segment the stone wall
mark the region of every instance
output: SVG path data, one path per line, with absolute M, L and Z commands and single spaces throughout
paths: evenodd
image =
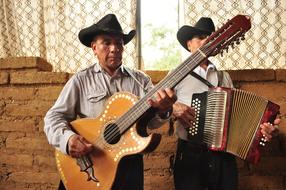
M 0 174 L 0 190 L 43 190 L 50 189 L 55 190 L 59 181 L 59 176 L 55 164 L 54 153 L 54 149 L 49 145 L 43 132 L 43 118 L 47 110 L 52 106 L 63 86 L 71 75 L 67 73 L 56 73 L 51 71 L 52 69 L 51 65 L 41 58 L 33 57 L 23 57 L 21 58 L 14 58 L 0 59 Z M 258 165 L 250 165 L 238 159 L 238 163 L 240 174 L 240 189 L 272 189 L 279 190 L 286 189 L 286 159 L 285 155 L 286 151 L 286 123 L 284 118 L 280 127 L 281 132 L 265 149 L 261 160 Z M 286 70 L 242 70 L 240 71 L 229 71 L 237 87 L 253 92 L 277 103 L 281 106 L 281 112 L 286 114 Z M 169 190 L 173 189 L 172 175 L 169 170 L 169 159 L 175 149 L 176 137 L 168 135 L 168 124 L 152 132 L 157 132 L 163 135 L 161 143 L 155 151 L 149 154 L 145 155 L 145 189 L 148 190 L 158 189 L 163 190 Z M 153 71 L 147 72 L 155 83 L 159 81 L 165 76 L 167 72 Z
M 56 171 L 54 155 L 54 150 L 47 142 L 43 129 L 43 117 L 56 99 L 63 86 L 69 78 L 69 74 L 65 73 L 53 73 L 51 65 L 41 58 L 31 57 L 24 57 L 22 58 L 16 58 L 0 59 L 0 145 L 1 149 L 0 154 L 0 189 L 3 190 L 50 189 L 56 189 L 59 179 L 59 177 Z

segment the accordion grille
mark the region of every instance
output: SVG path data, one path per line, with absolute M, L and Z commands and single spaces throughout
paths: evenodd
M 258 129 L 259 129 L 260 122 L 263 116 L 268 101 L 261 97 L 259 97 L 252 93 L 236 89 L 233 93 L 232 106 L 228 134 L 228 138 L 226 151 L 234 154 L 244 159 L 247 157 L 247 154 L 254 138 Z

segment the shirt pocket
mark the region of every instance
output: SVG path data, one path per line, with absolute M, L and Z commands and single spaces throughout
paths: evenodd
M 96 91 L 92 91 L 87 94 L 87 103 L 88 113 L 87 112 L 88 117 L 98 117 L 101 113 L 104 108 L 105 103 L 107 96 L 107 92 L 103 90 L 99 91 L 98 90 Z
M 96 103 L 100 101 L 101 101 L 106 97 L 107 93 L 106 91 L 94 91 L 90 92 L 87 96 L 87 100 L 91 103 Z

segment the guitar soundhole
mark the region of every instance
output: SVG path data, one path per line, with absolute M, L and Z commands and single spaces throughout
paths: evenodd
M 111 144 L 115 144 L 119 141 L 121 136 L 120 131 L 118 127 L 115 123 L 110 123 L 110 125 L 109 123 L 105 129 L 104 134 L 104 138 L 107 142 L 107 143 Z

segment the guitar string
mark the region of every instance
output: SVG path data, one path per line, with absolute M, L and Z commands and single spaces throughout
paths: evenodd
M 119 136 L 123 134 L 119 133 L 117 127 L 119 127 L 119 129 L 120 133 L 121 132 L 120 128 L 122 128 L 122 132 L 123 132 L 130 127 L 131 124 L 125 125 L 124 124 L 129 122 L 130 124 L 130 115 L 128 119 L 128 117 L 124 117 L 125 113 L 122 117 L 118 118 L 118 120 L 114 123 L 109 126 L 111 129 L 108 133 L 103 136 L 105 138 L 98 138 L 95 141 L 96 146 L 102 147 L 101 146 L 102 144 L 103 146 L 105 141 L 110 142 Z M 175 78 L 176 75 L 180 75 L 183 73 L 184 77 L 187 73 L 191 72 L 186 68 L 185 70 L 185 67 L 189 67 L 190 66 L 185 64 L 188 63 L 192 61 L 195 61 L 196 62 L 200 60 L 196 60 L 202 57 L 200 53 L 198 51 L 191 56 L 183 63 L 173 72 L 167 77 L 171 79 L 174 78 Z M 133 108 L 134 113 L 137 113 L 136 110 L 140 111 L 143 109 L 139 106 L 142 106 L 142 104 L 146 104 L 146 102 L 141 100 L 139 100 L 138 104 L 137 102 L 138 107 Z M 169 80 L 168 82 L 164 83 L 160 83 L 157 85 L 165 86 L 167 85 L 168 86 L 172 84 L 172 81 Z M 212 50 L 207 47 L 205 51 L 208 52 L 205 54 L 207 54 Z M 146 100 L 146 96 L 142 98 L 145 98 Z M 132 112 L 132 107 L 129 111 L 131 110 Z M 123 126 L 124 127 L 121 127 L 119 126 Z M 204 47 L 201 48 L 204 49 Z
M 105 135 L 107 141 L 111 140 L 118 136 L 119 135 L 121 135 L 121 133 L 118 134 L 116 127 L 117 126 L 118 126 L 120 131 L 121 122 L 122 122 L 123 125 L 126 121 L 126 118 L 129 122 L 127 115 L 125 120 L 124 116 L 128 114 L 125 114 L 117 120 L 119 121 L 114 124 L 112 124 L 112 127 L 114 127 L 114 130 L 112 130 Z M 187 65 L 189 64 L 185 65 L 185 64 L 195 60 L 198 59 L 199 53 L 199 51 L 198 51 L 192 56 L 191 56 L 183 63 L 169 75 L 169 78 L 174 79 L 172 78 L 178 74 L 176 73 L 180 73 L 182 74 L 184 70 L 181 69 L 189 66 Z M 214 48 L 209 45 L 207 45 L 211 43 L 210 41 L 209 43 L 199 48 L 200 52 L 201 56 L 202 55 L 201 51 L 202 52 L 206 51 L 204 55 L 208 55 L 212 52 L 214 52 L 215 48 Z M 230 45 L 230 41 L 234 41 L 236 39 L 232 38 L 230 38 L 230 39 L 226 44 L 224 40 L 221 40 L 217 46 L 215 47 L 218 47 L 218 45 L 222 45 L 219 49 L 225 48 L 223 45 L 229 46 Z M 236 31 L 236 33 L 237 36 L 235 38 L 238 39 L 243 32 L 240 30 Z M 219 33 L 223 33 L 227 30 L 222 27 L 222 28 L 217 31 Z M 156 89 L 157 89 L 158 85 L 160 88 L 165 84 L 163 83 L 159 83 L 153 90 Z M 101 138 L 98 138 L 98 142 L 104 143 L 105 140 Z M 126 129 L 130 128 L 130 125 L 124 125 L 122 126 L 128 126 L 124 128 L 123 129 L 123 133 Z M 127 112 L 125 113 L 129 113 L 130 110 L 133 110 L 134 106 Z M 140 104 L 142 101 L 144 103 L 141 98 L 138 104 Z M 150 91 L 153 95 L 155 92 L 152 92 L 152 90 Z M 139 111 L 140 111 L 140 106 L 138 107 Z M 142 98 L 145 98 L 149 96 L 146 96 Z M 147 95 L 149 94 L 151 93 L 147 93 Z M 186 72 L 188 73 L 191 71 Z M 183 74 L 184 76 L 186 75 L 184 74 Z M 162 86 L 159 85 L 163 84 L 162 85 Z M 122 121 L 120 122 L 121 119 Z
M 114 123 L 110 126 L 113 128 L 114 126 L 114 129 L 111 129 L 105 136 L 104 135 L 105 139 L 101 138 L 99 138 L 96 140 L 96 144 L 99 145 L 104 145 L 104 142 L 107 141 L 109 142 L 113 140 L 119 136 L 123 134 L 119 133 L 116 127 L 116 126 L 119 127 L 119 131 L 122 124 L 123 132 L 130 127 L 131 124 L 127 125 L 123 125 L 125 122 L 130 120 L 127 116 L 125 120 L 124 116 L 127 114 L 125 114 L 117 120 L 118 121 Z M 177 67 L 177 69 L 168 76 L 168 78 L 173 79 L 174 79 L 176 75 L 184 73 L 181 71 L 185 71 L 186 73 L 182 75 L 184 76 L 191 71 L 192 67 L 191 70 L 188 65 L 190 61 L 193 61 L 201 57 L 201 53 L 198 51 L 184 61 L 181 65 Z M 214 51 L 214 48 L 209 48 L 210 46 L 208 45 L 204 45 L 206 46 L 201 47 L 200 51 L 206 51 L 206 55 L 210 55 L 209 54 Z M 159 86 L 160 89 L 163 85 L 168 84 L 170 85 L 172 81 L 170 81 L 166 83 L 160 83 L 156 86 L 156 90 Z M 139 105 L 137 110 L 137 108 L 133 106 L 132 108 L 127 111 L 130 112 L 131 112 L 133 108 L 136 110 L 141 111 L 140 109 L 141 109 Z M 137 105 L 147 103 L 141 100 L 140 99 Z M 147 96 L 142 97 L 145 98 L 149 96 Z M 189 68 L 190 70 L 189 72 L 188 70 Z M 153 90 L 149 91 L 152 92 L 152 91 Z M 149 94 L 148 92 L 147 95 Z
M 100 147 L 101 147 L 102 144 L 103 146 L 105 141 L 109 142 L 110 142 L 119 136 L 123 134 L 119 133 L 118 132 L 117 128 L 118 126 L 121 133 L 120 127 L 121 128 L 120 126 L 123 126 L 122 129 L 123 132 L 130 127 L 131 124 L 127 125 L 122 125 L 129 122 L 130 124 L 130 120 L 128 117 L 121 117 L 114 123 L 110 125 L 111 129 L 108 133 L 104 135 L 105 140 L 103 138 L 99 138 L 95 141 L 97 141 L 95 144 Z M 172 78 L 179 74 L 186 73 L 182 75 L 184 76 L 188 73 L 191 72 L 186 68 L 185 70 L 185 67 L 189 67 L 189 65 L 184 64 L 184 63 L 188 63 L 191 61 L 199 61 L 198 58 L 201 58 L 201 56 L 198 51 L 192 56 L 190 56 L 187 60 L 176 69 L 174 73 L 173 71 L 169 76 L 169 78 Z M 139 106 L 138 107 L 139 110 L 142 109 L 140 106 L 145 103 L 147 102 L 140 100 L 138 104 Z M 206 52 L 210 52 L 210 48 L 206 48 Z M 168 84 L 170 85 L 172 81 L 167 81 L 169 82 L 165 83 L 167 85 Z M 162 87 L 164 85 L 164 83 L 160 83 L 157 85 L 161 84 Z M 138 108 L 136 107 L 136 108 L 134 111 Z M 132 109 L 131 107 L 130 111 Z M 126 114 L 122 115 L 124 116 Z

